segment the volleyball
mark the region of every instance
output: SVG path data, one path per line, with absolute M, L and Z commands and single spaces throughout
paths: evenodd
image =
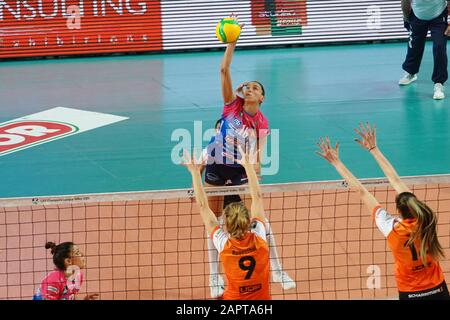
M 222 18 L 218 23 L 216 27 L 216 35 L 219 40 L 224 43 L 231 43 L 237 41 L 239 37 L 241 32 L 241 28 L 239 24 L 237 23 L 235 19 L 231 18 Z

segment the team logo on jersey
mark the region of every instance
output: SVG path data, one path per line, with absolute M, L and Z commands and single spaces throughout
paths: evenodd
M 122 117 L 106 114 L 69 108 L 58 107 L 10 121 L 5 123 L 0 123 L 0 156 L 8 154 L 69 136 L 97 128 L 127 119 L 126 117 Z
M 243 294 L 249 293 L 261 290 L 262 288 L 262 284 L 256 284 L 248 286 L 243 286 L 239 287 L 239 292 Z

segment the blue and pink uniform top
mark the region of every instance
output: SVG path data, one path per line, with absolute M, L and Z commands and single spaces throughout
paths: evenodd
M 51 272 L 42 280 L 41 284 L 33 298 L 33 300 L 74 300 L 76 295 L 79 291 L 81 287 L 83 280 L 83 274 L 81 271 L 76 273 L 71 279 L 67 278 L 64 271 L 56 270 Z
M 215 163 L 235 167 L 240 167 L 235 160 L 240 158 L 237 147 L 239 144 L 245 150 L 250 148 L 256 147 L 257 140 L 269 135 L 270 131 L 267 119 L 259 109 L 255 115 L 251 115 L 243 110 L 244 100 L 241 96 L 237 96 L 235 100 L 225 105 L 223 109 L 219 131 L 216 135 L 210 142 L 208 146 L 208 155 L 213 158 Z M 214 151 L 219 151 L 218 153 Z

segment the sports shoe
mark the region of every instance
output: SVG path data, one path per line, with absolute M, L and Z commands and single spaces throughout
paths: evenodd
M 289 276 L 285 271 L 273 271 L 272 274 L 272 278 L 274 282 L 280 283 L 283 289 L 284 290 L 288 290 L 292 289 L 296 287 L 296 285 L 295 281 L 291 278 Z
M 399 81 L 399 85 L 405 86 L 408 85 L 413 82 L 417 80 L 417 74 L 411 75 L 413 74 L 406 73 L 405 74 Z
M 210 278 L 209 282 L 211 297 L 214 298 L 218 298 L 223 296 L 224 290 L 225 288 L 223 279 L 221 275 L 210 275 Z
M 434 92 L 433 99 L 438 100 L 444 99 L 445 98 L 444 87 L 441 83 L 436 83 L 434 87 Z

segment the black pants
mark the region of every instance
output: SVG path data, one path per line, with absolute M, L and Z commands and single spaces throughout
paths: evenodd
M 439 285 L 431 289 L 425 290 L 426 291 L 414 292 L 399 292 L 399 300 L 450 300 L 450 297 L 448 289 L 445 281 Z
M 447 39 L 445 32 L 448 26 L 447 19 L 448 9 L 447 7 L 440 16 L 432 20 L 428 21 L 418 19 L 412 10 L 409 19 L 409 21 L 405 23 L 405 27 L 410 31 L 410 38 L 408 44 L 408 50 L 405 62 L 403 64 L 403 69 L 410 74 L 418 74 L 424 51 L 427 33 L 430 29 L 433 42 L 434 70 L 433 69 L 432 80 L 435 83 L 444 83 L 448 80 L 447 59 Z

